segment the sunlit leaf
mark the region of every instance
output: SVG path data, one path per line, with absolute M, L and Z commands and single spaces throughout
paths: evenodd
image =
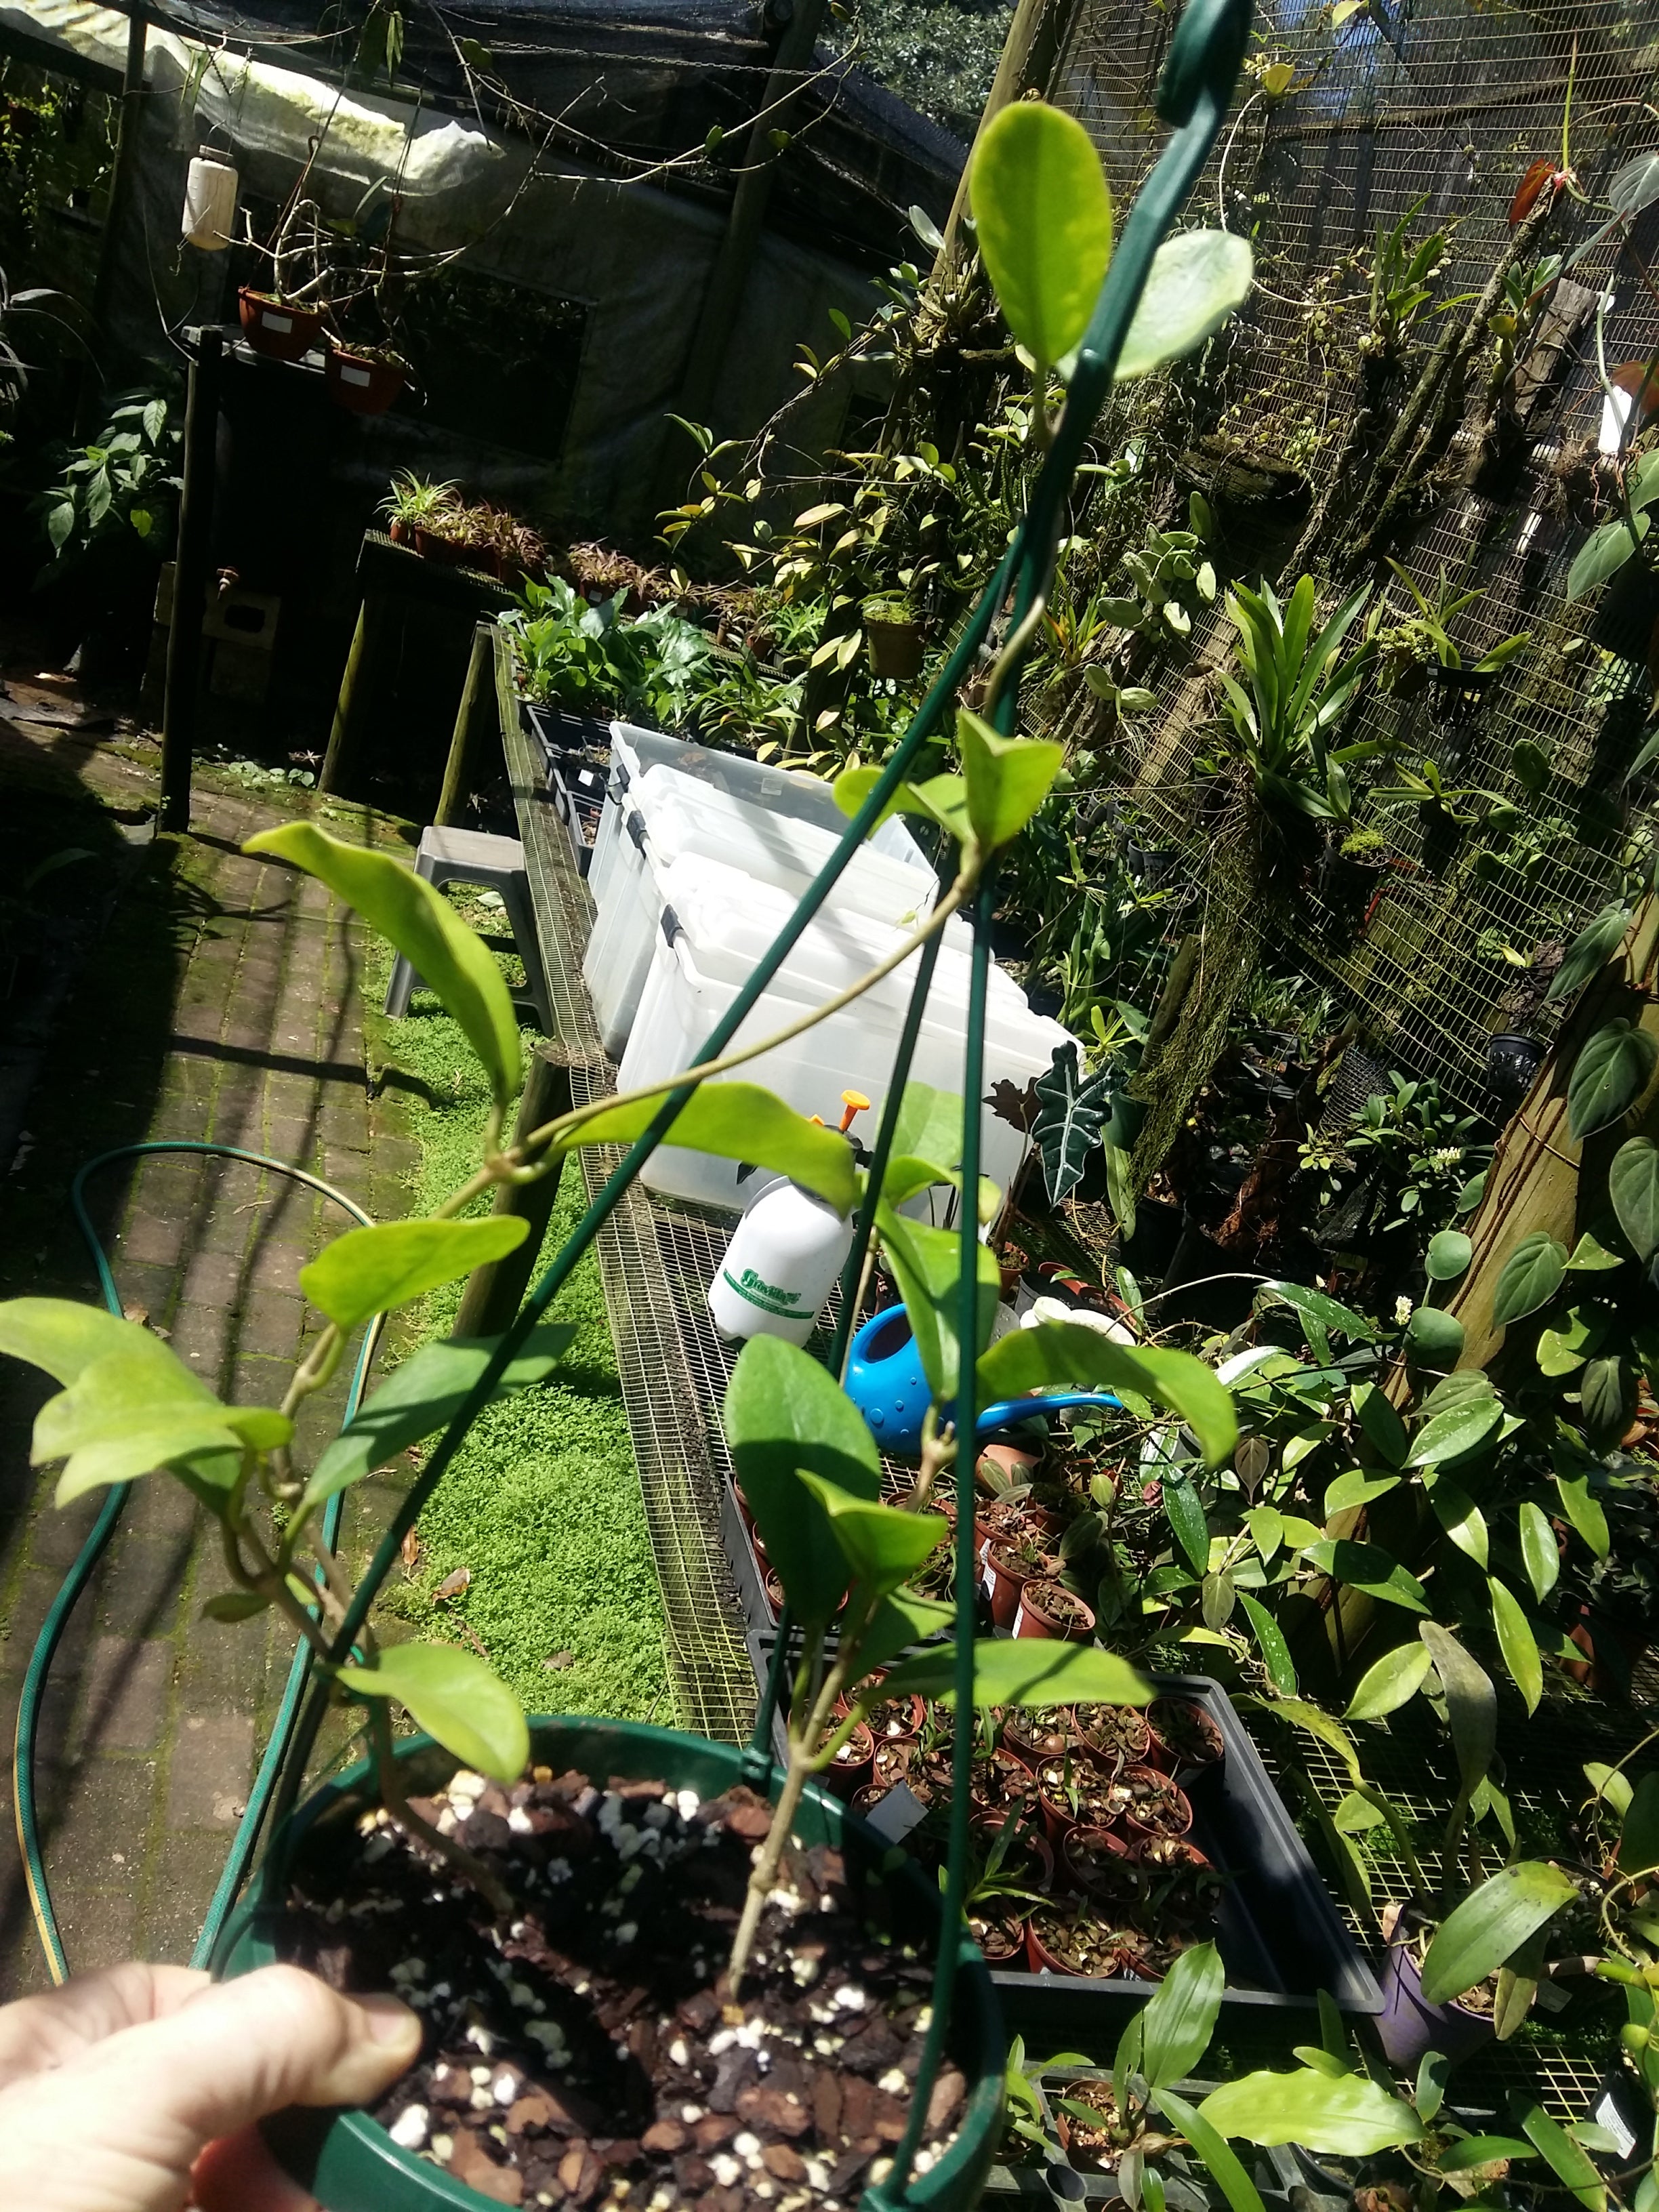
M 1013 337 L 1042 363 L 1058 362 L 1079 343 L 1095 305 L 1112 251 L 1112 200 L 1097 152 L 1077 119 L 1041 101 L 1020 100 L 1004 107 L 980 133 L 969 169 L 969 193 L 980 251 Z
M 515 1696 L 484 1662 L 471 1653 L 449 1645 L 408 1643 L 381 1650 L 374 1668 L 340 1667 L 340 1682 L 362 1695 L 389 1698 L 403 1705 L 419 1725 L 466 1765 L 506 1785 L 518 1781 L 529 1759 L 530 1743 L 525 1716 Z
M 1561 1285 L 1568 1255 L 1565 1247 L 1544 1230 L 1536 1231 L 1520 1239 L 1505 1260 L 1494 1292 L 1492 1316 L 1494 1326 L 1505 1326 L 1523 1318 L 1548 1304 Z
M 1170 1409 L 1192 1430 L 1208 1464 L 1217 1468 L 1231 1458 L 1238 1443 L 1237 1417 L 1231 1396 L 1210 1367 L 1192 1355 L 1158 1346 L 1119 1345 L 1100 1331 L 1076 1322 L 1054 1322 L 1008 1332 L 981 1358 L 978 1374 L 983 1393 L 995 1399 L 1020 1397 L 1032 1391 L 1053 1388 L 1128 1389 Z
M 1238 2076 L 1209 2094 L 1199 2109 L 1204 2118 L 1222 2133 L 1264 2148 L 1294 2142 L 1314 2152 L 1346 2158 L 1364 2158 L 1389 2148 L 1418 2141 L 1424 2130 L 1414 2110 L 1364 2075 L 1345 2070 L 1334 2074 L 1321 2068 L 1307 2067 L 1291 2073 L 1255 2072 Z
M 349 1330 L 374 1313 L 393 1310 L 443 1283 L 455 1279 L 517 1248 L 528 1232 L 528 1223 L 522 1216 L 495 1215 L 464 1221 L 420 1218 L 354 1229 L 335 1240 L 299 1273 L 299 1285 L 305 1297 L 339 1328 Z
M 1041 1638 L 1000 1638 L 975 1643 L 974 1699 L 979 1708 L 1013 1705 L 1038 1708 L 1085 1703 L 1146 1705 L 1156 1693 L 1153 1686 L 1127 1661 L 1097 1646 Z M 955 1649 L 951 1645 L 933 1646 L 889 1671 L 885 1680 L 890 1695 L 915 1694 L 955 1703 Z
M 1429 1673 L 1432 1662 L 1428 1650 L 1419 1642 L 1401 1645 L 1374 1663 L 1359 1680 L 1344 1717 L 1349 1721 L 1379 1719 L 1405 1705 L 1417 1693 Z
M 665 1142 L 738 1160 L 787 1176 L 824 1200 L 844 1217 L 858 1199 L 855 1159 L 851 1146 L 839 1131 L 811 1121 L 763 1086 L 738 1079 L 720 1079 L 699 1085 L 670 1126 Z M 649 1127 L 675 1085 L 672 1080 L 658 1094 L 611 1107 L 580 1125 L 573 1135 L 572 1145 L 629 1144 Z
M 1114 380 L 1120 384 L 1152 373 L 1204 343 L 1249 297 L 1253 277 L 1253 252 L 1248 240 L 1224 230 L 1196 229 L 1178 234 L 1158 246 L 1120 356 Z
M 984 854 L 997 852 L 1019 834 L 1042 804 L 1064 761 L 1065 747 L 1053 741 L 1002 737 L 980 716 L 964 708 L 957 716 L 957 740 L 966 785 L 968 816 L 975 838 Z

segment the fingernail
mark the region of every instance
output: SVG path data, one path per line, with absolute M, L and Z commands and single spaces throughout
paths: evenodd
M 417 2039 L 421 2032 L 419 2019 L 403 2002 L 387 1993 L 355 1996 L 353 2001 L 363 2014 L 370 2039 L 377 2043 L 389 2045 L 409 2043 L 412 2037 Z

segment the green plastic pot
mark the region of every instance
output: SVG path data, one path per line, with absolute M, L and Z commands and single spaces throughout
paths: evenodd
M 283 2166 L 330 2212 L 488 2212 L 491 2201 L 399 2146 L 366 2112 L 352 2110 L 292 2111 L 265 2123 L 264 2130 Z M 972 2052 L 969 2091 L 956 2139 L 936 2166 L 912 2183 L 908 2202 L 939 2212 L 974 2205 L 984 2185 L 999 2136 L 1007 2044 L 994 1988 L 977 1947 L 961 1936 L 954 2007 L 958 2046 Z M 575 1767 L 602 1784 L 611 1776 L 657 1778 L 714 1798 L 744 1780 L 744 1753 L 736 1747 L 634 1723 L 545 1717 L 531 1721 L 533 1758 L 561 1772 Z M 364 1760 L 314 1793 L 275 1832 L 251 1892 L 228 1923 L 214 1961 L 216 1973 L 228 1978 L 272 1963 L 293 1869 L 313 1832 L 349 1824 L 378 1799 L 370 1763 Z M 865 1868 L 900 1886 L 915 1918 L 938 1926 L 940 1897 L 911 1862 L 882 1874 L 890 1846 L 824 1788 L 810 1784 L 794 1831 L 805 1844 L 833 1844 L 848 1852 L 850 1874 Z M 425 1795 L 441 1786 L 459 1763 L 424 1735 L 399 1742 L 397 1755 L 411 1764 L 410 1790 Z

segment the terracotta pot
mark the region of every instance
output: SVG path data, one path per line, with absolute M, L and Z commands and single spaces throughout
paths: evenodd
M 1125 1765 L 1145 1764 L 1152 1737 L 1144 1715 L 1133 1707 L 1083 1705 L 1071 1708 L 1070 1719 L 1078 1742 L 1091 1759 L 1115 1775 Z
M 775 1570 L 768 1565 L 763 1566 L 763 1594 L 775 1621 L 781 1619 L 785 1606 L 785 1595 L 782 1583 Z
M 377 416 L 388 410 L 404 388 L 408 377 L 401 364 L 373 359 L 354 353 L 349 349 L 333 345 L 325 354 L 325 380 L 331 398 L 344 410 L 367 416 Z
M 1134 1796 L 1130 1796 L 1121 1816 L 1125 1832 L 1129 1838 L 1186 1834 L 1192 1827 L 1192 1807 L 1185 1794 L 1171 1778 L 1148 1766 L 1125 1767 L 1121 1780 L 1132 1793 L 1137 1786 L 1158 1785 L 1158 1814 L 1155 1819 L 1136 1814 Z
M 1092 1638 L 1097 1618 L 1088 1604 L 1056 1581 L 1034 1580 L 1024 1584 L 1013 1626 L 1014 1637 L 1086 1642 Z
M 1194 1701 L 1178 1698 L 1158 1698 L 1149 1707 L 1146 1718 L 1152 1739 L 1150 1753 L 1145 1763 L 1167 1773 L 1197 1772 L 1221 1762 L 1225 1754 L 1225 1741 L 1215 1719 Z M 1177 1740 L 1177 1723 L 1181 1733 L 1202 1738 L 1201 1746 Z
M 899 1781 L 909 1779 L 915 1759 L 915 1740 L 900 1740 L 889 1743 L 875 1738 L 872 1733 L 872 1781 L 882 1789 L 890 1788 Z
M 907 680 L 920 673 L 925 656 L 925 637 L 921 623 L 910 619 L 880 619 L 866 616 L 865 625 L 873 672 L 878 678 Z
M 1046 1834 L 1056 1850 L 1062 1848 L 1065 1838 L 1076 1827 L 1101 1828 L 1117 1826 L 1121 1820 L 1123 1797 L 1121 1782 L 1103 1771 L 1091 1760 L 1072 1759 L 1070 1779 L 1079 1797 L 1079 1809 L 1074 1812 L 1066 1791 L 1065 1759 L 1044 1760 L 1036 1771 Z
M 1184 1836 L 1138 1836 L 1129 1846 L 1130 1863 L 1139 1871 L 1153 1900 L 1160 1922 L 1166 1918 L 1190 1924 L 1212 1922 L 1224 1881 L 1204 1852 Z
M 253 350 L 267 357 L 287 362 L 296 362 L 322 341 L 323 312 L 273 300 L 246 286 L 239 291 L 239 316 L 244 334 Z
M 1045 1942 L 1044 1928 L 1052 1933 L 1056 1923 L 1063 1924 L 1075 1916 L 1075 1908 L 1069 1913 L 1065 1905 L 1035 1909 L 1027 1922 L 1027 1949 L 1029 1969 L 1035 1973 L 1047 1972 L 1068 1978 L 1078 1978 L 1091 1972 L 1105 1976 L 1119 1972 L 1120 1946 L 1115 1932 L 1102 1929 L 1099 1962 L 1091 1968 L 1068 1964 Z
M 450 566 L 471 565 L 476 558 L 474 550 L 458 539 L 444 536 L 417 525 L 414 532 L 415 549 L 421 557 L 432 561 L 434 564 Z
M 1026 1567 L 1005 1544 L 993 1544 L 988 1563 L 990 1578 L 990 1607 L 995 1626 L 1012 1630 L 1019 1607 L 1021 1596 L 1026 1583 L 1051 1575 L 1058 1563 L 1044 1553 L 1035 1565 Z
M 1015 1293 L 1030 1263 L 1029 1255 L 1022 1247 L 1012 1243 L 1005 1243 L 998 1253 L 1001 1293 L 1004 1299 L 1011 1298 Z
M 1018 1969 L 1024 1966 L 1027 1948 L 1027 1927 L 1024 1919 L 1012 1914 L 1008 1917 L 993 1917 L 971 1911 L 965 1915 L 969 1933 L 988 1966 Z
M 911 1695 L 884 1701 L 872 1709 L 865 1717 L 874 1742 L 915 1742 L 926 1718 L 926 1705 L 920 1696 Z M 836 1712 L 845 1715 L 849 1701 L 844 1698 L 837 1702 Z
M 1110 1829 L 1073 1827 L 1063 1838 L 1059 1853 L 1061 1871 L 1075 1889 L 1109 1899 L 1114 1910 L 1128 1911 L 1139 1895 L 1139 1881 L 1125 1839 Z
M 1010 1856 L 1028 1850 L 1037 1863 L 1037 1875 L 1030 1886 L 1047 1892 L 1053 1888 L 1056 1872 L 1054 1855 L 1041 1828 L 1027 1818 L 1022 1834 L 1010 1848 Z M 1012 1811 L 973 1813 L 969 1825 L 987 1846 L 1017 1814 Z
M 861 1723 L 857 1724 L 822 1778 L 836 1796 L 848 1801 L 872 1778 L 875 1746 L 874 1740 L 867 1726 Z
M 997 1822 L 1006 1817 L 1009 1808 L 1018 1803 L 1032 1804 L 1038 1796 L 1037 1782 L 1030 1769 L 1011 1750 L 1000 1747 L 987 1759 L 975 1759 L 970 1770 L 970 1792 L 975 1804 Z
M 992 1548 L 1013 1540 L 1024 1526 L 1024 1502 L 1014 1499 L 997 1499 L 976 1507 L 975 1525 L 978 1559 L 982 1566 L 988 1565 Z
M 1042 1759 L 1064 1756 L 1070 1739 L 1059 1715 L 1051 1715 L 1032 1708 L 1013 1707 L 1001 1710 L 1002 1723 L 1001 1741 L 1034 1771 Z
M 389 521 L 388 534 L 392 543 L 400 545 L 412 545 L 415 534 L 414 526 L 400 517 L 393 517 Z

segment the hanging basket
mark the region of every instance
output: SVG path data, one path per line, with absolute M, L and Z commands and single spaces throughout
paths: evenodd
M 373 416 L 386 412 L 399 396 L 407 380 L 407 373 L 400 362 L 356 353 L 337 345 L 329 348 L 325 359 L 325 376 L 330 395 L 338 405 L 352 412 Z
M 483 2212 L 492 2201 L 397 2143 L 363 2111 L 291 2111 L 264 2124 L 268 2138 L 286 2168 L 327 2212 Z M 933 2212 L 955 2212 L 976 2202 L 989 2169 L 1000 2126 L 1006 2041 L 989 1974 L 975 1947 L 961 1937 L 953 2007 L 954 2041 L 969 2083 L 957 2136 L 933 2166 L 912 2179 L 907 2202 Z M 739 1749 L 677 1732 L 624 1722 L 542 1717 L 531 1721 L 532 1757 L 558 1771 L 576 1768 L 596 1778 L 658 1778 L 708 1799 L 744 1781 L 744 1755 Z M 350 1825 L 378 1799 L 371 1766 L 362 1761 L 309 1796 L 274 1834 L 253 1889 L 227 1925 L 214 1961 L 220 1978 L 234 1978 L 278 1960 L 289 1885 L 313 1837 L 340 1824 Z M 889 1846 L 823 1787 L 811 1784 L 797 1816 L 794 1831 L 805 1844 L 826 1842 L 842 1849 L 884 1882 L 902 1890 L 904 1911 L 919 1929 L 938 1930 L 939 1895 L 910 1862 L 885 1871 Z M 459 1763 L 423 1735 L 397 1747 L 417 1791 L 441 1787 Z
M 295 362 L 322 342 L 323 316 L 320 309 L 306 308 L 276 300 L 245 286 L 239 291 L 239 314 L 242 330 L 251 347 L 258 353 L 283 362 Z

